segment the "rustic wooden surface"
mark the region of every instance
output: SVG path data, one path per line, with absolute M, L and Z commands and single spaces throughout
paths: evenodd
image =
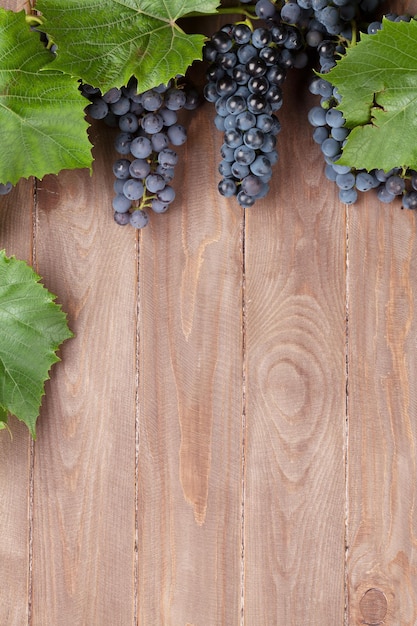
M 287 84 L 278 164 L 270 196 L 246 213 L 216 193 L 219 134 L 212 129 L 213 110 L 207 104 L 190 116 L 189 137 L 176 173 L 177 201 L 167 214 L 156 216 L 141 233 L 114 225 L 110 208 L 112 147 L 95 125 L 91 131 L 96 146 L 94 172 L 66 172 L 37 181 L 22 181 L 10 195 L 0 199 L 0 247 L 32 263 L 67 313 L 75 337 L 65 343 L 47 384 L 35 444 L 19 421 L 10 420 L 13 438 L 1 433 L 0 514 L 0 624 L 6 626 L 380 626 L 414 626 L 417 622 L 417 529 L 416 482 L 417 408 L 416 215 L 365 198 L 349 209 L 340 204 L 334 186 L 324 179 L 322 162 L 304 117 L 311 103 L 300 74 Z

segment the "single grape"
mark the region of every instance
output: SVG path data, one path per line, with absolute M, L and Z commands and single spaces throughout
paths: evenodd
M 413 190 L 405 193 L 402 198 L 402 204 L 403 208 L 411 210 L 416 210 L 417 208 L 417 191 Z
M 356 176 L 351 172 L 347 173 L 341 174 L 337 174 L 336 178 L 336 182 L 337 186 L 341 189 L 346 189 L 344 190 L 352 189 L 355 185 Z
M 227 146 L 233 149 L 237 148 L 239 146 L 243 143 L 243 136 L 242 134 L 239 130 L 235 129 L 230 129 L 224 133 L 224 140 Z
M 134 210 L 130 215 L 130 224 L 134 227 L 138 229 L 140 229 L 144 227 L 148 224 L 149 220 L 149 217 L 147 213 L 143 210 Z
M 394 200 L 396 196 L 388 191 L 385 187 L 385 185 L 383 185 L 377 188 L 377 196 L 380 201 L 384 203 L 390 203 Z
M 152 154 L 152 146 L 151 141 L 148 137 L 142 136 L 138 136 L 133 139 L 130 145 L 130 151 L 132 155 L 136 158 L 145 159 Z
M 270 31 L 267 28 L 259 27 L 254 29 L 251 40 L 253 47 L 254 45 L 257 49 L 261 49 L 267 46 L 271 42 L 272 38 Z
M 334 128 L 338 128 L 343 126 L 345 122 L 342 112 L 332 107 L 327 110 L 325 118 L 326 122 L 330 127 Z
M 126 132 L 133 133 L 137 131 L 139 124 L 137 116 L 129 112 L 119 118 L 119 127 L 121 131 Z
M 223 71 L 231 70 L 238 62 L 237 55 L 232 52 L 226 52 L 217 55 L 216 62 L 219 68 Z
M 251 93 L 256 93 L 262 95 L 266 94 L 270 88 L 270 84 L 266 76 L 260 76 L 258 77 L 251 77 L 248 82 L 248 88 Z
M 247 100 L 247 107 L 249 111 L 255 114 L 269 113 L 272 112 L 270 106 L 267 101 L 265 97 L 259 94 L 250 94 Z
M 133 179 L 127 179 L 123 187 L 123 194 L 130 200 L 139 200 L 143 195 L 144 191 L 144 187 L 141 181 L 137 179 L 131 178 Z
M 329 139 L 325 139 L 321 145 L 321 149 L 323 153 L 326 157 L 334 157 L 340 153 L 341 149 L 341 144 L 337 141 L 331 137 L 327 138 Z
M 223 120 L 223 130 L 226 130 L 233 129 L 237 128 L 236 120 L 236 116 L 232 114 L 230 114 L 224 118 L 220 118 Z
M 160 174 L 164 180 L 166 184 L 168 184 L 173 181 L 175 172 L 173 167 L 164 167 L 159 164 L 158 165 L 155 170 L 155 173 Z
M 264 133 L 258 128 L 254 127 L 246 131 L 243 136 L 243 141 L 245 145 L 255 150 L 261 148 L 262 145 L 265 139 Z
M 134 159 L 131 163 L 129 167 L 129 173 L 131 177 L 139 179 L 143 179 L 150 173 L 151 167 L 150 163 L 145 159 Z
M 129 176 L 129 169 L 131 162 L 127 159 L 117 159 L 113 165 L 113 172 L 116 178 L 121 179 L 127 179 Z
M 245 64 L 251 59 L 257 56 L 257 49 L 252 45 L 248 43 L 238 48 L 237 53 L 238 61 L 243 64 Z
M 236 181 L 232 178 L 226 177 L 219 182 L 218 187 L 219 192 L 222 196 L 227 197 L 231 197 L 236 195 L 237 190 Z
M 144 109 L 149 112 L 153 112 L 158 110 L 162 106 L 163 102 L 163 98 L 161 94 L 157 91 L 154 88 L 143 93 L 141 99 L 141 103 Z
M 341 126 L 343 127 L 332 128 L 331 131 L 332 137 L 338 141 L 344 141 L 347 137 L 349 133 L 349 129 L 345 127 Z
M 151 208 L 153 212 L 158 213 L 163 213 L 167 211 L 169 207 L 169 204 L 163 202 L 157 198 L 153 198 L 151 202 Z
M 241 189 L 249 196 L 256 196 L 260 192 L 263 187 L 263 184 L 259 177 L 252 174 L 250 174 L 241 180 Z
M 252 173 L 260 177 L 270 175 L 272 170 L 271 163 L 267 157 L 263 155 L 258 155 L 252 164 L 250 164 L 250 169 Z
M 311 125 L 315 127 L 324 126 L 326 125 L 326 111 L 320 106 L 315 106 L 309 110 L 308 115 L 308 120 Z
M 348 189 L 340 189 L 339 192 L 339 197 L 340 201 L 346 204 L 353 204 L 357 201 L 357 197 L 358 197 L 356 189 L 352 188 Z
M 108 104 L 112 104 L 116 102 L 121 98 L 122 94 L 122 92 L 120 88 L 114 87 L 105 92 L 102 96 L 102 99 Z
M 124 155 L 128 155 L 131 151 L 131 146 L 133 135 L 126 132 L 122 132 L 117 135 L 115 139 L 114 144 L 116 151 L 120 154 Z
M 244 144 L 235 149 L 234 154 L 234 158 L 237 163 L 241 163 L 245 165 L 249 165 L 255 160 L 256 156 L 256 151 L 252 148 Z
M 325 169 L 325 175 L 327 179 L 333 182 L 335 182 L 336 181 L 337 173 L 333 167 L 332 164 L 326 164 Z
M 130 223 L 130 213 L 128 212 L 122 213 L 115 211 L 114 214 L 114 220 L 117 224 L 122 226 L 126 225 Z
M 316 126 L 313 132 L 313 140 L 320 145 L 323 141 L 329 137 L 329 129 L 325 126 Z
M 365 192 L 375 187 L 376 178 L 371 174 L 367 172 L 359 172 L 356 177 L 356 188 L 360 191 Z
M 166 184 L 164 179 L 160 174 L 156 174 L 150 173 L 145 180 L 146 187 L 150 193 L 156 193 L 160 191 L 164 188 Z
M 173 111 L 177 111 L 183 108 L 186 102 L 187 97 L 183 90 L 175 88 L 170 88 L 165 95 L 164 103 L 166 108 Z
M 257 0 L 255 7 L 255 12 L 257 16 L 263 19 L 273 18 L 276 14 L 276 6 L 269 0 Z
M 283 5 L 281 12 L 281 17 L 283 21 L 290 24 L 294 24 L 298 23 L 301 17 L 302 13 L 301 9 L 296 2 L 288 2 Z
M 132 202 L 123 194 L 117 194 L 113 199 L 112 204 L 114 211 L 122 213 L 129 211 L 132 205 Z
M 176 123 L 178 118 L 177 112 L 163 107 L 159 110 L 159 115 L 162 117 L 165 128 L 166 127 L 170 126 Z M 216 93 L 216 100 L 217 98 L 217 91 Z
M 130 109 L 130 102 L 129 98 L 123 96 L 118 99 L 118 100 L 114 102 L 109 105 L 110 110 L 116 115 L 121 116 L 128 113 Z
M 186 130 L 184 126 L 179 124 L 171 125 L 167 130 L 167 134 L 170 141 L 174 146 L 179 146 L 185 143 L 187 139 L 187 134 Z
M 275 136 L 271 134 L 265 134 L 264 132 L 264 139 L 260 149 L 262 152 L 267 153 L 271 152 L 276 149 L 277 141 L 276 136 Z
M 401 195 L 405 188 L 405 180 L 397 175 L 392 175 L 386 180 L 385 185 L 386 190 L 390 193 L 394 195 Z
M 229 114 L 237 115 L 242 112 L 246 110 L 246 102 L 245 97 L 235 94 L 226 99 L 226 109 Z
M 256 116 L 248 111 L 243 111 L 245 112 L 239 113 L 236 117 L 236 128 L 242 131 L 248 130 L 256 125 L 259 120 L 260 115 L 257 120 Z
M 109 111 L 108 105 L 102 98 L 98 98 L 90 104 L 85 108 L 85 112 L 93 119 L 99 120 L 105 118 Z
M 159 133 L 152 134 L 150 138 L 153 151 L 157 153 L 164 149 L 168 148 L 169 142 L 168 136 L 166 132 L 157 132 Z
M 222 177 L 231 177 L 232 175 L 231 164 L 232 163 L 225 160 L 223 160 L 219 163 L 218 170 Z
M 141 119 L 141 125 L 143 129 L 146 133 L 151 134 L 159 133 L 163 129 L 164 125 L 162 116 L 157 113 L 151 112 L 147 112 Z
M 251 77 L 259 77 L 264 75 L 267 71 L 267 66 L 265 61 L 258 56 L 256 56 L 249 59 L 246 64 L 246 70 Z
M 178 155 L 174 150 L 168 149 L 163 149 L 158 155 L 158 163 L 164 167 L 172 167 L 176 165 L 178 161 Z
M 173 202 L 175 198 L 175 190 L 170 185 L 166 185 L 162 190 L 157 192 L 157 197 L 160 201 L 164 203 L 169 204 Z
M 237 194 L 237 200 L 239 204 L 242 208 L 249 208 L 253 206 L 255 202 L 255 198 L 247 194 L 242 190 L 240 190 Z
M 247 44 L 251 39 L 252 31 L 248 25 L 243 23 L 239 23 L 234 25 L 232 33 L 234 39 L 237 44 L 242 45 Z

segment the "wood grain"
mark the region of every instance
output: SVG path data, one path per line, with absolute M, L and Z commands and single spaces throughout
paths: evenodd
M 417 397 L 415 383 L 417 322 L 415 313 L 417 286 L 415 271 L 415 261 L 417 257 L 415 215 L 399 210 L 398 206 L 386 207 L 366 202 L 349 211 L 349 450 L 349 559 L 348 566 L 350 609 L 349 624 L 383 624 L 387 626 L 412 626 L 417 621 L 417 562 L 416 487 Z
M 33 626 L 41 625 L 96 624 L 102 626 L 126 626 L 134 621 L 135 523 L 135 442 L 136 320 L 137 298 L 136 239 L 134 229 L 122 229 L 113 222 L 111 205 L 112 183 L 109 171 L 112 155 L 108 144 L 93 130 L 96 159 L 92 178 L 87 171 L 63 172 L 57 177 L 46 177 L 38 186 L 39 218 L 36 233 L 36 265 L 49 288 L 58 294 L 75 336 L 64 344 L 61 354 L 62 362 L 56 365 L 46 391 L 35 454 L 34 536 L 33 559 Z
M 342 624 L 344 617 L 344 483 L 345 363 L 344 359 L 345 319 L 344 297 L 345 215 L 343 208 L 337 201 L 335 188 L 323 181 L 322 165 L 305 120 L 309 102 L 302 90 L 302 77 L 286 86 L 288 106 L 282 109 L 283 131 L 278 137 L 281 157 L 273 183 L 271 196 L 255 209 L 247 211 L 245 247 L 246 303 L 246 459 L 244 516 L 245 590 L 245 625 L 298 626 L 305 623 L 314 626 Z
M 189 137 L 176 173 L 178 195 L 175 206 L 164 216 L 152 216 L 152 223 L 140 240 L 140 346 L 139 551 L 139 625 L 172 625 L 237 626 L 240 622 L 242 378 L 242 212 L 221 199 L 216 190 L 216 165 L 221 138 L 212 134 L 212 110 L 206 105 L 194 113 L 189 128 Z

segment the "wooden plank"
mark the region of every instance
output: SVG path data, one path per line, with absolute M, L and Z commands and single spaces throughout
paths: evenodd
M 76 336 L 62 347 L 62 362 L 54 366 L 51 379 L 47 386 L 36 445 L 34 475 L 35 479 L 33 557 L 33 625 L 99 624 L 103 626 L 125 626 L 134 622 L 135 522 L 135 395 L 137 264 L 136 237 L 133 229 L 123 229 L 114 224 L 111 206 L 112 188 L 111 163 L 114 156 L 107 141 L 93 131 L 96 158 L 93 177 L 87 171 L 63 172 L 57 177 L 45 177 L 38 189 L 39 215 L 36 236 L 36 264 L 49 289 L 56 293 L 69 317 L 69 324 Z
M 416 310 L 417 280 L 415 270 L 417 254 L 415 215 L 396 206 L 386 207 L 371 199 L 364 199 L 361 204 L 349 210 L 349 472 L 349 552 L 348 571 L 349 593 L 349 624 L 383 624 L 387 626 L 413 626 L 417 619 L 416 487 L 417 479 L 416 456 L 417 433 L 416 350 L 417 325 Z
M 242 212 L 235 206 L 230 205 L 217 194 L 217 166 L 221 135 L 212 131 L 213 110 L 206 103 L 191 116 L 188 142 L 181 150 L 181 158 L 176 173 L 177 201 L 167 214 L 153 217 L 140 241 L 140 382 L 139 515 L 139 560 L 138 605 L 140 626 L 198 626 L 237 626 L 240 622 L 242 379 Z
M 245 584 L 244 588 L 245 624 L 249 626 L 299 626 L 303 624 L 318 626 L 342 624 L 344 619 L 344 485 L 345 363 L 344 353 L 345 329 L 345 213 L 337 198 L 337 191 L 323 177 L 323 167 L 318 148 L 311 140 L 306 115 L 312 103 L 305 93 L 305 76 L 301 73 L 285 86 L 286 102 L 279 115 L 283 128 L 279 138 L 280 161 L 277 166 L 270 197 L 246 213 L 245 263 L 246 277 L 246 458 L 244 521 Z
M 20 422 L 11 416 L 10 421 L 12 439 L 6 431 L 0 432 L 0 457 L 2 461 L 2 470 L 0 474 L 0 525 L 1 529 L 0 542 L 0 577 L 3 582 L 0 598 L 0 623 L 9 626 L 21 626 L 28 621 L 30 609 L 30 559 L 31 507 L 30 503 L 31 493 L 30 489 L 31 479 L 31 445 L 27 428 Z M 1 241 L 0 248 L 5 250 L 8 256 L 13 255 L 30 263 L 32 259 L 32 226 L 34 206 L 33 181 L 23 180 L 6 196 L 0 197 L 0 225 Z M 21 3 L 15 0 L 3 0 L 2 8 L 16 10 L 22 8 Z

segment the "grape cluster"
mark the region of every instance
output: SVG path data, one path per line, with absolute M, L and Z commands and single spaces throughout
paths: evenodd
M 175 190 L 170 184 L 174 177 L 174 169 L 178 159 L 178 154 L 173 148 L 181 145 L 188 139 L 185 127 L 178 122 L 178 112 L 182 109 L 194 109 L 198 104 L 198 96 L 195 90 L 173 79 L 166 85 L 162 85 L 138 94 L 137 80 L 133 77 L 128 85 L 121 88 L 113 88 L 102 94 L 100 90 L 89 85 L 81 84 L 80 89 L 83 95 L 89 99 L 91 103 L 85 109 L 90 118 L 103 120 L 109 126 L 119 128 L 114 143 L 115 151 L 120 155 L 113 165 L 115 195 L 112 202 L 115 222 L 121 225 L 129 224 L 139 229 L 147 225 L 149 218 L 148 208 L 155 213 L 164 213 L 175 198 Z
M 282 105 L 282 86 L 289 66 L 293 64 L 293 55 L 281 55 L 281 49 L 275 46 L 275 30 L 262 27 L 252 30 L 246 23 L 225 26 L 211 36 L 203 51 L 204 59 L 210 62 L 207 72 L 207 82 L 204 89 L 204 97 L 215 106 L 216 114 L 214 122 L 217 129 L 223 132 L 223 141 L 219 171 L 222 177 L 218 186 L 219 192 L 226 197 L 236 196 L 238 203 L 245 208 L 252 206 L 256 200 L 265 196 L 269 189 L 269 182 L 272 176 L 272 167 L 278 160 L 277 142 L 276 137 L 280 130 L 280 123 L 275 114 Z
M 345 120 L 340 110 L 336 108 L 340 101 L 340 97 L 337 90 L 323 77 L 314 77 L 309 86 L 310 92 L 320 97 L 320 103 L 312 108 L 309 112 L 308 117 L 310 124 L 314 127 L 313 136 L 314 141 L 320 145 L 325 161 L 325 175 L 330 181 L 334 181 L 339 189 L 339 199 L 346 204 L 353 204 L 358 200 L 358 193 L 374 190 L 380 202 L 389 203 L 397 198 L 401 199 L 403 208 L 417 210 L 417 171 L 411 169 L 395 168 L 387 172 L 380 169 L 369 171 L 338 164 L 345 143 L 350 131 L 345 125 Z M 318 47 L 320 71 L 324 75 L 336 62 L 336 58 L 345 53 L 345 47 L 337 40 L 328 39 L 322 41 Z M 383 27 L 381 21 L 373 20 L 367 27 L 368 34 L 374 34 Z M 411 17 L 407 15 L 389 14 L 385 17 L 396 21 L 403 20 L 409 21 Z

